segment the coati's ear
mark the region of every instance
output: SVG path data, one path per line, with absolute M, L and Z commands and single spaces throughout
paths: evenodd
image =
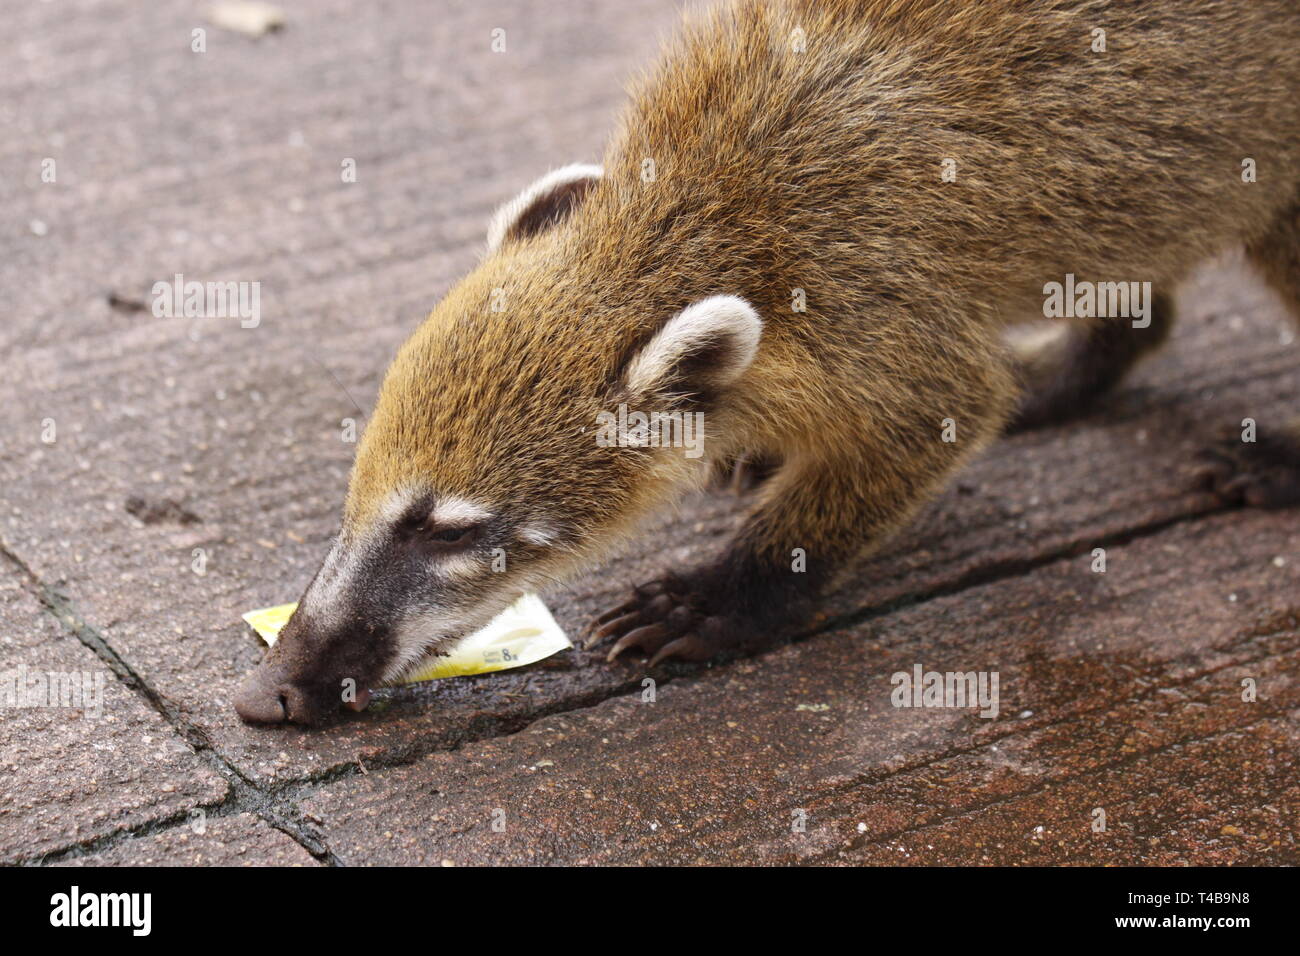
M 537 234 L 565 218 L 602 176 L 602 167 L 586 164 L 573 164 L 546 174 L 526 188 L 519 196 L 504 205 L 496 212 L 489 225 L 487 239 L 489 253 L 495 251 L 504 241 L 524 238 Z
M 705 401 L 735 381 L 748 369 L 757 352 L 763 328 L 762 320 L 748 302 L 737 296 L 717 295 L 698 301 L 671 318 L 627 363 L 621 382 L 628 395 L 635 398 L 650 396 L 689 396 Z

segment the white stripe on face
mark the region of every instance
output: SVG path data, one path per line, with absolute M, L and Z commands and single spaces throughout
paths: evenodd
M 439 497 L 430 517 L 434 525 L 454 527 L 473 524 L 489 519 L 493 515 L 487 508 L 466 499 L 454 496 Z
M 421 661 L 433 650 L 450 639 L 460 637 L 485 623 L 482 608 L 492 599 L 476 601 L 476 608 L 467 615 L 462 609 L 442 606 L 435 597 L 433 603 L 414 607 L 401 616 L 393 632 L 396 655 L 385 676 L 385 680 L 392 680 Z M 494 515 L 487 507 L 463 497 L 433 493 L 434 504 L 428 520 L 433 527 L 463 527 L 490 519 Z M 483 563 L 480 556 L 464 555 L 443 555 L 432 559 L 428 565 L 431 585 L 438 581 L 449 583 L 469 579 L 481 572 Z M 385 526 L 379 534 L 388 534 L 421 498 L 431 497 L 427 488 L 413 487 L 399 490 L 389 497 L 381 511 Z
M 463 580 L 472 577 L 481 571 L 486 562 L 481 556 L 465 554 L 459 555 L 444 555 L 437 558 L 431 565 L 431 569 L 436 576 L 450 581 Z
M 382 678 L 381 683 L 393 682 L 423 660 L 446 638 L 469 632 L 466 621 L 459 616 L 435 609 L 422 609 L 404 616 L 396 625 L 393 635 L 396 648 L 395 656 Z
M 527 523 L 518 529 L 518 535 L 527 542 L 540 547 L 544 547 L 552 544 L 560 538 L 560 532 L 558 528 L 544 520 Z
M 403 518 L 407 517 L 416 503 L 422 499 L 433 498 L 434 504 L 428 517 L 430 524 L 437 526 L 456 527 L 470 525 L 493 518 L 493 512 L 487 507 L 468 499 L 452 495 L 439 496 L 420 486 L 408 486 L 391 492 L 379 509 L 377 526 L 372 532 L 382 534 L 391 531 Z

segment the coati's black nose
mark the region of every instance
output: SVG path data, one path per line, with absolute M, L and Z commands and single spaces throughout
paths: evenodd
M 234 705 L 237 713 L 243 720 L 250 723 L 271 724 L 282 723 L 290 719 L 287 695 L 282 690 L 278 682 L 267 680 L 263 669 L 259 668 L 249 675 L 240 686 L 234 697 Z
M 250 674 L 237 691 L 233 701 L 237 713 L 246 722 L 260 724 L 278 724 L 289 722 L 304 725 L 316 725 L 323 721 L 337 704 L 334 698 L 320 688 L 313 690 L 290 681 L 263 667 Z M 342 705 L 353 711 L 363 711 L 370 699 L 369 690 L 360 690 L 354 699 Z

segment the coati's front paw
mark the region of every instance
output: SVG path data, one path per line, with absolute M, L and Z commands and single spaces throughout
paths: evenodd
M 1234 428 L 1224 434 L 1198 456 L 1194 474 L 1199 486 L 1210 491 L 1226 503 L 1263 508 L 1278 508 L 1300 504 L 1300 438 L 1290 430 L 1280 430 L 1274 433 L 1259 432 L 1254 442 L 1243 441 L 1240 431 Z
M 593 632 L 584 646 L 591 647 L 608 638 L 617 638 L 606 658 L 611 662 L 625 651 L 636 648 L 651 656 L 650 667 L 668 658 L 696 661 L 709 660 L 728 650 L 736 650 L 747 645 L 747 628 L 737 616 L 709 612 L 709 598 L 700 588 L 675 575 L 669 575 L 659 580 L 637 587 L 634 598 L 595 619 Z

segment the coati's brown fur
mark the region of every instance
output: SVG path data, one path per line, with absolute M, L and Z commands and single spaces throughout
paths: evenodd
M 388 524 L 395 489 L 421 489 L 416 516 L 446 495 L 486 503 L 501 528 L 546 524 L 552 540 L 503 546 L 516 575 L 499 587 L 487 571 L 448 582 L 465 628 L 490 616 L 511 596 L 586 563 L 719 462 L 747 455 L 778 462 L 725 555 L 714 565 L 667 576 L 603 619 L 599 634 L 659 656 L 705 659 L 790 635 L 833 577 L 890 536 L 1015 414 L 1022 378 L 1042 383 L 1018 408 L 1022 425 L 1039 424 L 1075 411 L 1167 333 L 1174 284 L 1201 259 L 1241 242 L 1300 315 L 1300 11 L 1293 0 L 1107 2 L 1103 0 L 740 0 L 688 21 L 654 69 L 638 81 L 598 177 L 580 178 L 520 200 L 494 227 L 497 245 L 417 330 L 391 366 L 356 460 L 339 547 Z M 343 636 L 326 636 L 306 601 L 241 710 L 250 719 L 310 719 L 343 674 L 366 682 L 384 675 L 393 642 L 370 623 L 365 653 Z M 1042 314 L 1045 284 L 1071 274 L 1094 281 L 1150 281 L 1159 296 L 1158 322 L 1137 330 L 1127 318 L 1080 323 L 1063 366 L 1036 373 L 1013 362 L 1001 336 L 1005 324 Z M 725 329 L 692 351 L 645 395 L 629 392 L 629 369 L 675 314 L 711 296 L 741 297 L 762 321 L 757 353 L 736 379 L 741 341 Z M 691 463 L 678 449 L 604 448 L 592 439 L 598 414 L 623 402 L 706 413 L 705 459 Z M 1267 503 L 1300 497 L 1288 471 Z M 340 634 L 381 610 L 363 602 Z M 1241 481 L 1243 463 L 1221 470 L 1220 487 Z M 286 701 L 284 685 L 313 687 L 302 702 Z M 1242 182 L 1244 159 L 1254 160 L 1259 182 Z M 434 653 L 458 635 L 442 633 L 425 648 Z M 949 419 L 957 441 L 942 440 Z

